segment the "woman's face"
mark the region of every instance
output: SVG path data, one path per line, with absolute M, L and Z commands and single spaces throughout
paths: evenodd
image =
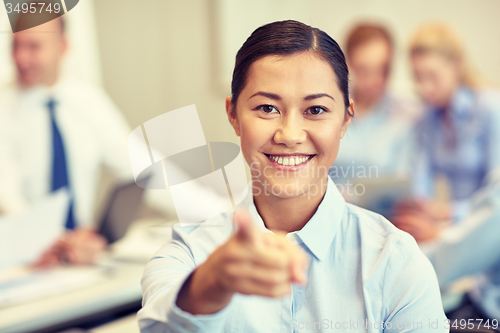
M 336 158 L 340 142 L 350 122 L 350 116 L 346 120 L 343 96 L 338 86 L 336 76 L 330 64 L 314 53 L 304 52 L 288 56 L 267 56 L 254 62 L 250 67 L 246 84 L 239 97 L 234 111 L 230 96 L 226 100 L 226 107 L 229 119 L 241 141 L 242 152 L 251 169 L 254 195 L 263 193 L 284 198 L 294 197 L 315 191 L 322 189 L 320 181 L 326 181 L 328 170 Z
M 414 76 L 416 84 L 417 92 L 425 102 L 435 107 L 442 108 L 447 106 L 454 92 L 460 84 L 460 68 L 456 61 L 447 58 L 437 53 L 431 52 L 421 54 L 412 56 L 411 61 Z

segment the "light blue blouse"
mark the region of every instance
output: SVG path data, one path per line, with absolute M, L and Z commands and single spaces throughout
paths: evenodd
M 208 257 L 217 246 L 225 242 L 233 232 L 232 211 L 209 220 L 197 227 L 184 227 L 174 226 L 172 241 L 160 249 L 148 263 L 142 280 L 143 296 L 143 306 L 138 315 L 141 332 L 308 332 L 312 330 L 367 332 L 447 332 L 437 279 L 434 270 L 411 236 L 395 227 L 381 216 L 345 202 L 332 180 L 329 177 L 326 193 L 315 214 L 301 230 L 289 233 L 286 238 L 304 249 L 310 258 L 307 286 L 292 285 L 292 294 L 279 298 L 269 298 L 236 294 L 226 308 L 212 315 L 193 315 L 178 308 L 175 303 L 179 290 L 190 273 Z M 248 195 L 239 206 L 248 209 L 259 228 L 269 233 L 254 204 L 252 195 Z

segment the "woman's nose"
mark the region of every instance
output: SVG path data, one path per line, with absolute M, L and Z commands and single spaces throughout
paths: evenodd
M 283 144 L 289 147 L 293 147 L 294 145 L 303 143 L 306 139 L 307 136 L 306 131 L 303 125 L 298 117 L 284 117 L 281 123 L 274 136 L 274 141 L 278 144 Z

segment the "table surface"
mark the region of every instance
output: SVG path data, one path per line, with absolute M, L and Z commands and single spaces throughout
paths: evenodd
M 38 331 L 83 318 L 92 316 L 111 309 L 134 303 L 139 303 L 142 297 L 141 292 L 140 281 L 144 267 L 144 263 L 121 263 L 114 267 L 106 279 L 95 284 L 30 302 L 6 308 L 0 310 L 0 333 Z
M 95 328 L 89 331 L 92 333 L 141 333 L 138 325 L 137 318 L 135 314 L 133 314 L 106 324 Z
M 122 240 L 114 244 L 105 261 L 110 273 L 106 274 L 106 278 L 97 283 L 28 302 L 5 308 L 0 308 L 0 333 L 23 333 L 35 331 L 51 331 L 51 328 L 58 328 L 66 324 L 70 327 L 71 323 L 80 322 L 88 318 L 131 305 L 138 307 L 142 298 L 140 282 L 146 262 L 152 254 L 171 238 L 171 228 L 175 220 L 165 222 L 163 219 L 144 219 L 135 222 Z M 139 331 L 134 315 L 116 321 L 95 329 L 99 332 L 104 331 L 119 332 L 126 333 Z

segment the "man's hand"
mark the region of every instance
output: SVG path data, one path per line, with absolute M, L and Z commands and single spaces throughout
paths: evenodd
M 55 266 L 63 263 L 79 265 L 90 264 L 94 262 L 98 255 L 102 253 L 106 249 L 107 241 L 100 235 L 91 229 L 85 228 L 78 228 L 61 236 L 48 250 L 44 252 L 40 258 L 35 262 L 34 266 L 38 268 L 46 268 Z
M 177 300 L 177 305 L 182 309 L 193 314 L 207 314 L 214 313 L 224 308 L 230 301 L 234 293 L 272 297 L 278 297 L 288 294 L 291 290 L 291 283 L 306 284 L 306 269 L 308 265 L 308 259 L 303 250 L 291 244 L 282 232 L 264 233 L 255 226 L 247 212 L 240 210 L 235 212 L 234 221 L 238 231 L 224 244 L 215 250 L 204 263 L 200 265 L 182 287 Z

